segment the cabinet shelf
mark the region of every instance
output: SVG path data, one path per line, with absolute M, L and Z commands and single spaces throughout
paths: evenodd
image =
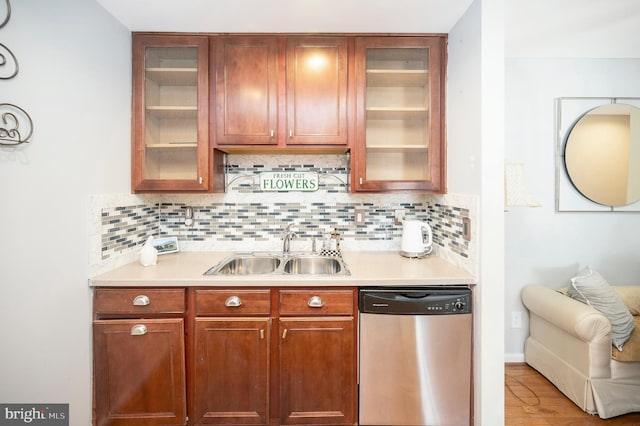
M 429 74 L 427 70 L 397 70 L 375 69 L 368 69 L 366 71 L 368 87 L 421 87 L 427 85 Z
M 148 144 L 147 143 L 146 148 L 155 149 L 181 149 L 188 148 L 193 149 L 197 148 L 197 142 L 177 142 L 173 143 Z
M 146 77 L 154 81 L 160 85 L 183 86 L 197 86 L 197 68 L 167 68 L 155 67 L 153 68 L 146 68 Z
M 404 107 L 400 108 L 394 107 L 368 107 L 366 110 L 367 120 L 414 120 L 425 119 L 428 111 L 427 108 L 421 107 Z
M 197 118 L 197 106 L 147 106 L 146 109 L 147 113 L 153 114 L 155 116 L 159 118 Z
M 423 145 L 423 146 L 416 145 L 400 144 L 399 145 L 393 144 L 386 144 L 384 145 L 368 145 L 366 150 L 379 151 L 424 151 L 428 150 L 428 147 Z

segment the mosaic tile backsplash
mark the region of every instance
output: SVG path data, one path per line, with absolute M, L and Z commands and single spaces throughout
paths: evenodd
M 159 210 L 157 206 L 139 205 L 125 207 L 121 206 L 108 209 L 103 209 L 101 215 L 101 220 L 103 232 L 101 235 L 101 247 L 102 259 L 107 259 L 113 254 L 137 247 L 147 239 L 148 235 L 156 235 L 159 231 Z
M 403 209 L 407 218 L 426 221 L 432 226 L 435 250 L 439 255 L 445 251 L 463 264 L 472 262 L 473 248 L 462 236 L 462 218 L 474 216 L 473 206 L 447 202 L 450 197 L 409 194 L 350 194 L 348 188 L 348 155 L 303 156 L 299 155 L 268 156 L 250 155 L 228 155 L 226 167 L 227 192 L 223 194 L 131 196 L 105 202 L 97 196 L 95 210 L 100 210 L 100 259 L 95 259 L 93 263 L 103 263 L 127 253 L 137 252 L 148 236 L 178 236 L 181 250 L 228 250 L 271 249 L 281 247 L 283 230 L 289 223 L 298 236 L 292 243 L 292 249 L 310 249 L 312 238 L 324 239 L 335 228 L 342 236 L 341 247 L 346 250 L 398 250 L 403 226 L 394 224 L 395 210 Z M 259 173 L 265 171 L 312 171 L 320 174 L 319 190 L 311 193 L 288 192 L 262 193 L 258 183 Z M 187 207 L 192 207 L 194 212 L 194 225 L 189 227 L 184 224 L 184 215 Z M 365 214 L 364 224 L 354 224 L 354 209 L 362 209 Z

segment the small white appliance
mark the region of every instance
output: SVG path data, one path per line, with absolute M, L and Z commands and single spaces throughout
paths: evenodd
M 428 223 L 416 220 L 404 220 L 400 254 L 405 257 L 414 258 L 424 257 L 432 252 L 432 231 Z

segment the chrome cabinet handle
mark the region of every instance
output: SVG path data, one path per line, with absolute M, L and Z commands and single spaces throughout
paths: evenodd
M 273 138 L 275 134 L 274 130 L 272 128 L 270 132 L 270 137 Z
M 226 307 L 238 307 L 242 305 L 242 301 L 240 297 L 236 296 L 231 296 L 226 299 L 225 304 Z
M 285 339 L 287 334 L 288 330 L 285 328 L 282 335 L 282 339 Z
M 139 295 L 134 298 L 133 303 L 134 306 L 146 306 L 150 304 L 150 299 L 148 296 L 144 295 Z
M 289 131 L 289 138 L 292 138 L 293 136 L 293 132 L 291 128 Z
M 324 306 L 324 303 L 322 299 L 318 296 L 312 296 L 308 301 L 308 306 L 312 308 L 320 308 Z
M 145 335 L 148 331 L 147 327 L 143 324 L 137 324 L 132 327 L 130 333 L 133 336 L 138 336 Z

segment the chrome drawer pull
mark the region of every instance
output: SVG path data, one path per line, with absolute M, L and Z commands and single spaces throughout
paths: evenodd
M 133 336 L 138 336 L 145 335 L 148 331 L 148 330 L 146 326 L 142 324 L 137 324 L 139 325 L 134 325 L 131 329 L 130 334 Z
M 226 307 L 238 307 L 242 305 L 242 300 L 237 296 L 230 296 L 230 297 L 226 299 L 225 304 Z
M 308 306 L 312 308 L 320 308 L 324 306 L 324 303 L 322 299 L 318 296 L 312 296 L 308 301 Z
M 134 306 L 146 306 L 150 304 L 150 299 L 148 296 L 144 295 L 139 295 L 134 298 L 133 303 Z

